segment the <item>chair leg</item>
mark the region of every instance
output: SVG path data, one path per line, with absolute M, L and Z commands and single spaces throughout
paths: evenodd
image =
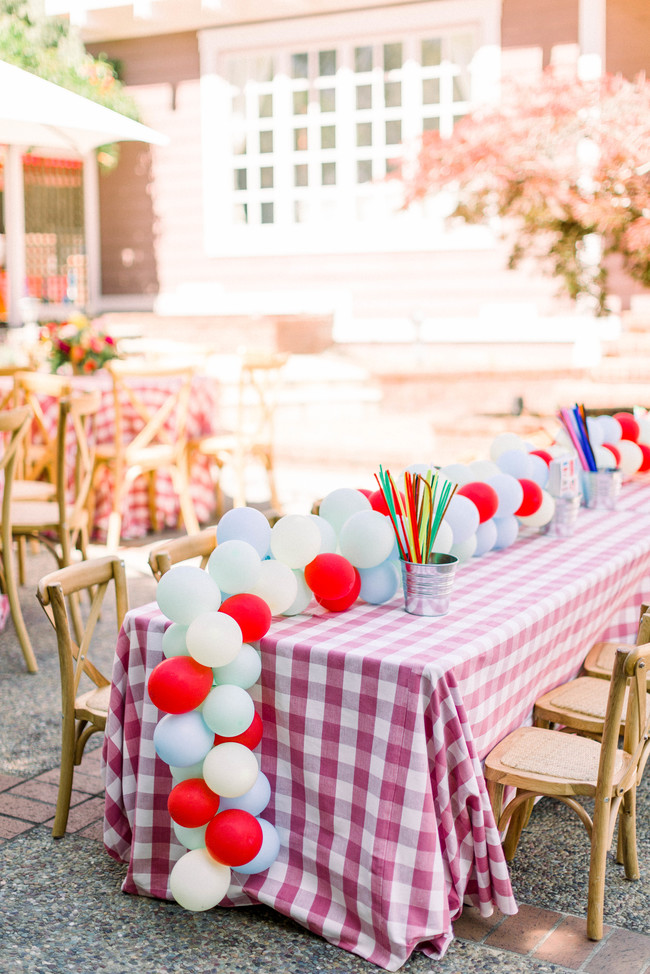
M 53 838 L 59 838 L 65 835 L 69 813 L 74 770 L 74 720 L 72 721 L 72 733 L 64 720 L 62 741 L 60 775 L 55 816 L 52 832 Z
M 609 818 L 603 809 L 596 808 L 594 814 L 591 842 L 591 850 L 588 891 L 587 926 L 587 935 L 589 939 L 598 941 L 602 939 L 603 931 L 604 892 L 605 888 L 606 866 L 606 858 L 609 845 Z M 603 801 L 597 797 L 596 801 Z
M 10 608 L 11 615 L 29 673 L 38 673 L 38 666 L 24 621 L 17 587 L 13 560 L 12 539 L 3 533 L 2 544 L 5 586 Z
M 173 485 L 179 499 L 180 512 L 187 535 L 199 533 L 200 527 L 189 489 L 189 483 L 184 472 L 176 468 L 171 468 L 171 473 Z
M 522 803 L 513 813 L 510 819 L 505 837 L 503 843 L 504 855 L 507 861 L 511 861 L 514 859 L 521 835 L 530 818 L 534 804 L 534 798 L 531 798 L 527 801 Z
M 632 787 L 624 795 L 619 814 L 619 843 L 617 851 L 617 860 L 624 865 L 626 878 L 630 880 L 636 880 L 640 878 L 636 838 L 636 788 Z M 618 853 L 622 856 L 619 860 Z

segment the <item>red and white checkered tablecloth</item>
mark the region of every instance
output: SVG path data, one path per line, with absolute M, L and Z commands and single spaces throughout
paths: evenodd
M 193 381 L 188 413 L 187 430 L 189 439 L 197 439 L 214 434 L 219 431 L 219 396 L 218 385 L 213 377 L 197 375 Z M 84 376 L 72 377 L 73 384 L 83 389 L 100 390 L 101 402 L 96 419 L 95 439 L 97 444 L 112 444 L 115 434 L 115 416 L 112 384 L 109 376 L 100 372 L 90 377 Z M 121 537 L 135 539 L 143 537 L 151 528 L 146 478 L 142 477 L 136 480 L 129 492 L 123 515 Z M 196 456 L 193 462 L 190 474 L 190 490 L 198 519 L 202 523 L 209 522 L 215 515 L 215 493 L 207 458 Z M 179 502 L 168 473 L 161 470 L 156 474 L 156 503 L 159 522 L 158 529 L 177 527 L 179 519 Z M 100 542 L 105 538 L 111 506 L 113 475 L 109 468 L 103 467 L 99 472 L 96 485 L 93 534 Z M 154 411 L 164 403 L 177 379 L 161 377 L 151 378 L 141 377 L 130 381 L 143 403 Z M 134 437 L 143 424 L 129 399 L 123 402 L 123 420 L 125 435 Z M 49 425 L 49 432 L 55 433 L 58 420 L 58 404 L 57 399 L 44 397 L 42 401 L 45 422 Z
M 452 924 L 468 897 L 489 915 L 494 905 L 507 914 L 517 911 L 486 791 L 480 760 L 511 729 L 529 721 L 534 700 L 549 688 L 575 676 L 590 645 L 599 637 L 634 639 L 640 603 L 650 590 L 650 489 L 634 484 L 616 512 L 582 511 L 574 537 L 563 541 L 533 533 L 503 551 L 490 553 L 458 568 L 449 614 L 427 619 L 406 614 L 400 598 L 382 607 L 359 603 L 346 613 L 328 613 L 318 607 L 299 617 L 274 619 L 270 633 L 262 640 L 263 672 L 253 694 L 264 724 L 259 760 L 271 783 L 272 799 L 264 816 L 273 821 L 283 841 L 280 856 L 267 872 L 233 881 L 226 905 L 265 903 L 329 940 L 391 971 L 401 967 L 415 948 L 432 955 L 444 953 L 452 938 Z M 171 900 L 168 882 L 171 867 L 184 851 L 173 835 L 166 806 L 171 780 L 167 766 L 156 757 L 151 739 L 160 714 L 145 694 L 147 676 L 162 657 L 161 641 L 166 622 L 154 604 L 129 613 L 118 643 L 104 753 L 106 768 L 105 844 L 112 857 L 129 864 L 123 890 Z

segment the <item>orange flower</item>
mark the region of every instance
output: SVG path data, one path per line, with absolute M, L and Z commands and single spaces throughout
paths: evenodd
M 76 364 L 82 361 L 87 351 L 81 346 L 72 346 L 70 350 L 70 360 Z
M 94 372 L 97 368 L 97 364 L 93 359 L 89 359 L 84 362 L 83 367 L 84 372 L 90 373 Z

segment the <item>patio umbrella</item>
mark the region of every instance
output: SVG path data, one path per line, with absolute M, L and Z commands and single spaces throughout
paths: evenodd
M 84 97 L 45 80 L 6 62 L 0 61 L 0 144 L 24 146 L 30 148 L 62 149 L 83 155 L 98 146 L 118 141 L 139 141 L 161 145 L 167 143 L 167 137 L 150 128 Z
M 23 319 L 21 305 L 23 283 L 25 279 L 24 200 L 22 177 L 22 153 L 27 150 L 83 158 L 86 183 L 86 240 L 90 294 L 97 292 L 99 257 L 98 227 L 89 213 L 96 211 L 95 167 L 89 155 L 98 146 L 121 141 L 136 141 L 161 145 L 169 143 L 167 136 L 84 97 L 45 80 L 4 61 L 0 61 L 0 146 L 7 146 L 4 163 L 4 197 L 7 270 L 9 282 L 9 306 L 7 320 L 12 325 L 19 325 Z

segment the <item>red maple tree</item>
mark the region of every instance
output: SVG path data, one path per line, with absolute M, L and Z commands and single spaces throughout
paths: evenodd
M 472 223 L 497 219 L 511 246 L 509 265 L 513 267 L 525 256 L 537 257 L 557 276 L 572 299 L 588 294 L 597 314 L 607 314 L 607 273 L 601 262 L 595 269 L 585 258 L 587 238 L 595 234 L 602 244 L 602 254 L 619 252 L 630 277 L 650 287 L 650 84 L 642 76 L 633 82 L 609 74 L 590 82 L 569 78 L 548 68 L 534 84 L 505 84 L 499 105 L 483 105 L 461 120 L 447 139 L 432 131 L 425 133 L 415 166 L 402 171 L 407 205 L 444 189 L 454 191 L 456 204 L 452 217 Z

